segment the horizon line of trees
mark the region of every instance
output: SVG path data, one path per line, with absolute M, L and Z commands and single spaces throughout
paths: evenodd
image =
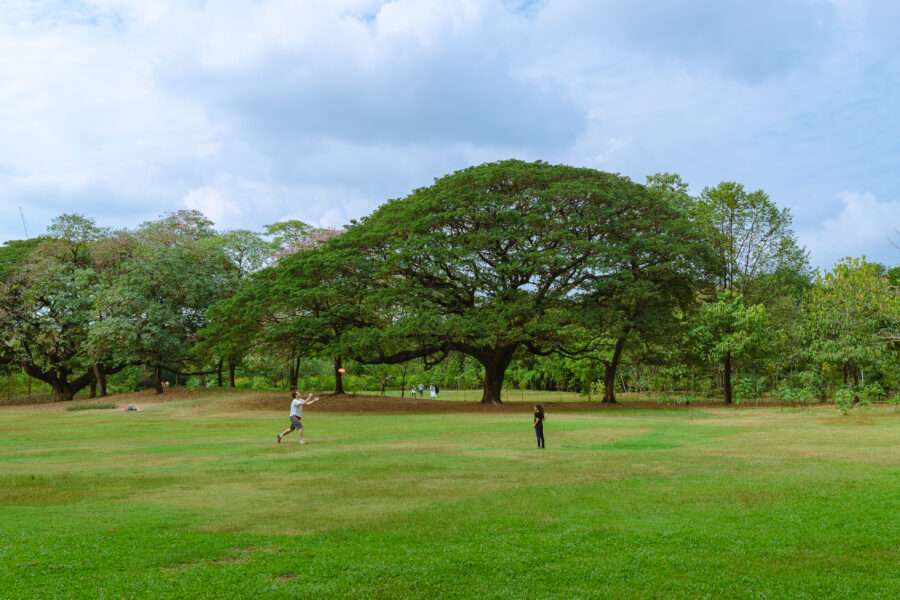
M 81 215 L 60 215 L 41 237 L 4 243 L 0 250 L 0 372 L 18 370 L 52 387 L 56 401 L 70 400 L 88 386 L 105 396 L 109 376 L 139 365 L 154 370 L 157 393 L 162 393 L 163 372 L 235 384 L 236 372 L 281 373 L 288 387 L 297 387 L 304 361 L 314 358 L 330 362 L 336 393 L 344 393 L 341 366 L 352 363 L 382 382 L 398 377 L 405 388 L 407 370 L 454 369 L 482 385 L 482 402 L 497 403 L 509 372 L 519 386 L 555 384 L 601 394 L 603 402 L 615 402 L 616 390 L 643 389 L 646 372 L 665 373 L 670 387 L 688 386 L 720 394 L 727 405 L 748 394 L 775 393 L 782 397 L 859 399 L 897 390 L 900 340 L 900 270 L 857 258 L 842 259 L 829 273 L 815 273 L 794 234 L 789 210 L 778 208 L 764 192 L 726 181 L 693 197 L 678 175 L 658 173 L 641 184 L 615 174 L 583 168 L 508 160 L 464 169 L 384 205 L 342 230 L 317 229 L 296 220 L 271 224 L 264 233 L 242 230 L 219 232 L 197 211 L 175 211 L 131 230 L 107 230 Z

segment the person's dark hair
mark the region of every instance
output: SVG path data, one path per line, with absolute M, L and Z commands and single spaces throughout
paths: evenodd
M 535 406 L 542 420 L 544 419 L 544 409 L 542 404 L 536 404 Z
M 299 392 L 295 389 L 296 390 L 291 390 L 291 396 L 292 398 L 296 398 L 299 397 Z

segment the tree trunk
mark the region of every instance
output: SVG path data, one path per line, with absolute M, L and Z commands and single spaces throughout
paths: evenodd
M 229 361 L 228 367 L 229 373 L 229 385 L 232 389 L 236 387 L 235 380 L 235 376 L 236 366 L 233 362 Z
M 733 401 L 731 380 L 732 368 L 732 357 L 730 352 L 727 352 L 724 358 L 723 365 L 723 377 L 724 403 L 727 405 L 731 405 Z
M 847 383 L 852 394 L 852 398 L 851 405 L 854 406 L 859 402 L 859 397 L 857 392 L 858 386 L 858 374 L 855 366 L 848 362 L 846 362 L 844 366 L 844 375 L 846 383 Z
M 342 381 L 342 374 L 340 371 L 342 363 L 342 357 L 339 355 L 335 357 L 334 362 L 335 388 L 333 393 L 334 395 L 345 394 Z
M 604 395 L 601 403 L 616 403 L 615 394 L 615 381 L 616 371 L 623 352 L 627 334 L 627 333 L 617 339 L 613 355 L 611 361 L 605 361 L 604 386 Z
M 77 391 L 73 389 L 69 386 L 59 382 L 50 384 L 53 390 L 54 398 L 54 402 L 66 402 L 74 400 L 74 396 Z
M 506 371 L 511 361 L 515 350 L 515 346 L 510 347 L 503 347 L 495 349 L 492 353 L 482 355 L 478 358 L 485 370 L 483 390 L 482 404 L 502 404 L 501 397 L 502 386 Z
M 163 395 L 163 385 L 161 373 L 161 367 L 157 366 L 155 369 L 155 391 L 156 395 Z
M 641 369 L 641 363 L 634 363 L 634 385 L 632 386 L 635 391 L 639 393 L 644 391 L 644 388 Z
M 92 399 L 96 398 L 97 388 L 97 381 L 95 377 L 91 377 L 90 385 L 89 398 Z
M 26 363 L 21 365 L 24 371 L 29 377 L 42 381 L 51 386 L 54 396 L 54 401 L 57 402 L 69 401 L 73 400 L 78 391 L 89 385 L 93 375 L 91 371 L 89 370 L 73 380 L 69 380 L 70 372 L 45 372 L 35 365 Z
M 223 361 L 221 358 L 217 366 L 217 385 L 219 388 L 223 387 L 223 372 L 222 374 L 223 366 Z
M 290 370 L 290 377 L 289 386 L 291 390 L 296 390 L 298 387 L 299 375 L 300 357 L 299 355 L 294 359 L 292 360 L 292 364 Z
M 97 362 L 93 367 L 94 376 L 98 385 L 100 397 L 106 397 L 108 393 L 108 387 L 106 373 L 102 364 Z

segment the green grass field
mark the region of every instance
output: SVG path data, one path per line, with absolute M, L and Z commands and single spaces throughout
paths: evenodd
M 232 394 L 151 404 L 139 413 L 104 410 L 65 411 L 62 406 L 0 408 L 0 598 L 515 598 L 810 598 L 899 598 L 900 561 L 900 413 L 877 407 L 841 418 L 834 407 L 800 409 L 548 408 L 546 451 L 535 450 L 528 406 L 519 413 L 450 413 L 360 414 L 327 412 L 326 400 L 306 412 L 308 446 L 299 445 L 294 436 L 277 445 L 274 436 L 286 426 L 286 411 L 242 410 Z

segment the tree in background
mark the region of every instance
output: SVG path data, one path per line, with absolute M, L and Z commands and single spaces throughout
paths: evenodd
M 887 277 L 892 286 L 900 286 L 900 266 L 896 266 L 887 270 Z
M 694 319 L 695 325 L 691 332 L 694 343 L 700 352 L 713 362 L 720 361 L 726 358 L 735 360 L 756 354 L 767 344 L 768 336 L 767 326 L 768 320 L 763 304 L 747 305 L 741 294 L 730 290 L 718 291 L 715 302 L 706 302 L 701 306 Z M 726 403 L 732 403 L 729 374 L 724 371 L 723 376 L 729 385 Z
M 239 282 L 266 266 L 275 252 L 274 244 L 265 240 L 261 234 L 248 230 L 230 230 L 204 239 L 207 246 L 210 246 L 224 254 L 230 265 L 228 273 L 236 283 L 236 287 L 239 286 Z
M 270 257 L 266 268 L 253 271 L 241 284 L 234 295 L 223 299 L 210 309 L 210 324 L 203 330 L 198 350 L 206 355 L 217 352 L 233 356 L 249 352 L 263 352 L 280 357 L 288 366 L 290 387 L 297 387 L 301 358 L 323 351 L 330 352 L 334 361 L 335 393 L 343 393 L 340 350 L 337 346 L 338 333 L 351 324 L 350 313 L 354 310 L 352 296 L 345 284 L 346 265 L 341 255 L 321 251 L 329 240 L 341 234 L 341 230 L 313 228 L 299 221 L 287 221 L 266 226 L 267 234 L 274 237 L 269 245 Z
M 275 244 L 265 240 L 261 234 L 247 230 L 234 230 L 202 238 L 200 244 L 206 249 L 214 253 L 221 253 L 225 258 L 225 282 L 219 294 L 218 298 L 230 298 L 240 291 L 249 277 L 258 272 L 267 265 L 272 263 L 276 248 Z M 213 362 L 218 378 L 218 385 L 222 387 L 222 371 L 223 365 L 227 366 L 229 387 L 235 387 L 235 374 L 252 343 L 246 320 L 242 320 L 230 319 L 230 328 L 198 348 L 201 352 L 200 357 Z
M 647 177 L 647 189 L 655 201 L 655 210 L 646 212 L 640 231 L 628 236 L 621 263 L 615 271 L 594 281 L 591 300 L 586 306 L 601 308 L 595 321 L 587 330 L 603 333 L 594 344 L 606 349 L 605 356 L 599 358 L 603 365 L 603 403 L 615 403 L 616 373 L 630 335 L 644 339 L 671 340 L 680 332 L 683 318 L 696 304 L 696 290 L 712 267 L 712 258 L 691 213 L 692 200 L 687 193 L 687 186 L 678 175 L 663 173 Z
M 792 217 L 787 209 L 779 210 L 763 191 L 747 192 L 740 183 L 724 182 L 713 188 L 705 188 L 697 201 L 697 217 L 708 229 L 708 242 L 712 247 L 717 263 L 714 279 L 715 289 L 718 293 L 712 301 L 724 303 L 717 309 L 703 313 L 714 318 L 706 331 L 719 331 L 731 340 L 742 325 L 739 321 L 729 324 L 720 320 L 731 316 L 741 320 L 746 313 L 735 306 L 735 302 L 745 302 L 749 308 L 759 303 L 765 306 L 781 295 L 793 293 L 792 286 L 800 285 L 811 276 L 807 254 L 797 243 L 791 227 Z M 723 386 L 725 404 L 733 402 L 732 378 L 734 355 L 728 342 L 718 346 L 722 351 Z
M 344 345 L 343 335 L 350 329 L 369 326 L 386 318 L 385 307 L 378 304 L 378 297 L 368 293 L 373 282 L 372 265 L 362 260 L 358 246 L 345 242 L 340 230 L 314 230 L 310 231 L 312 236 L 302 250 L 281 259 L 277 269 L 277 278 L 269 290 L 271 308 L 278 314 L 289 316 L 281 324 L 282 330 L 289 331 L 293 339 L 299 341 L 303 354 L 322 353 L 331 358 L 333 366 L 334 394 L 343 394 L 343 361 L 348 352 L 355 353 L 356 347 Z
M 271 243 L 274 251 L 273 256 L 273 262 L 283 256 L 293 254 L 302 248 L 308 235 L 313 228 L 309 225 L 299 220 L 286 220 L 265 226 L 266 234 L 272 238 Z
M 181 243 L 186 240 L 198 241 L 211 238 L 216 235 L 213 222 L 200 211 L 191 209 L 183 209 L 175 211 L 170 211 L 163 214 L 158 219 L 141 224 L 139 230 L 161 242 L 167 239 L 172 244 Z
M 79 215 L 62 215 L 52 222 L 45 237 L 27 255 L 23 252 L 18 255 L 19 265 L 8 270 L 0 291 L 0 362 L 20 365 L 28 375 L 50 385 L 56 401 L 70 401 L 77 392 L 90 384 L 94 375 L 92 357 L 85 342 L 95 317 L 94 304 L 100 290 L 100 276 L 92 258 L 92 248 L 108 233 L 95 225 L 93 221 Z M 27 245 L 18 245 L 15 250 L 23 250 Z
M 195 351 L 201 357 L 235 357 L 261 353 L 279 360 L 289 366 L 290 372 L 288 377 L 291 388 L 296 387 L 301 351 L 301 342 L 289 324 L 296 314 L 282 311 L 273 303 L 273 285 L 277 278 L 277 266 L 273 266 L 250 275 L 233 295 L 226 296 L 211 306 L 208 312 L 209 321 L 199 333 L 198 342 Z
M 865 262 L 865 259 L 846 258 L 835 265 L 831 272 L 819 276 L 810 292 L 807 313 L 807 337 L 810 356 L 815 362 L 833 365 L 842 373 L 855 402 L 859 393 L 859 376 L 862 368 L 884 365 L 897 369 L 897 346 L 900 342 L 900 295 L 876 264 Z
M 198 332 L 207 322 L 206 312 L 210 305 L 228 291 L 228 260 L 214 245 L 200 243 L 211 235 L 211 224 L 198 213 L 189 210 L 189 214 L 166 215 L 158 221 L 147 223 L 137 232 L 133 252 L 117 264 L 115 276 L 105 282 L 102 292 L 97 298 L 97 307 L 107 316 L 90 328 L 90 345 L 95 352 L 110 354 L 118 364 L 143 364 L 155 369 L 157 394 L 163 391 L 161 373 L 164 368 L 177 372 L 185 370 L 195 358 L 191 351 L 197 339 Z

